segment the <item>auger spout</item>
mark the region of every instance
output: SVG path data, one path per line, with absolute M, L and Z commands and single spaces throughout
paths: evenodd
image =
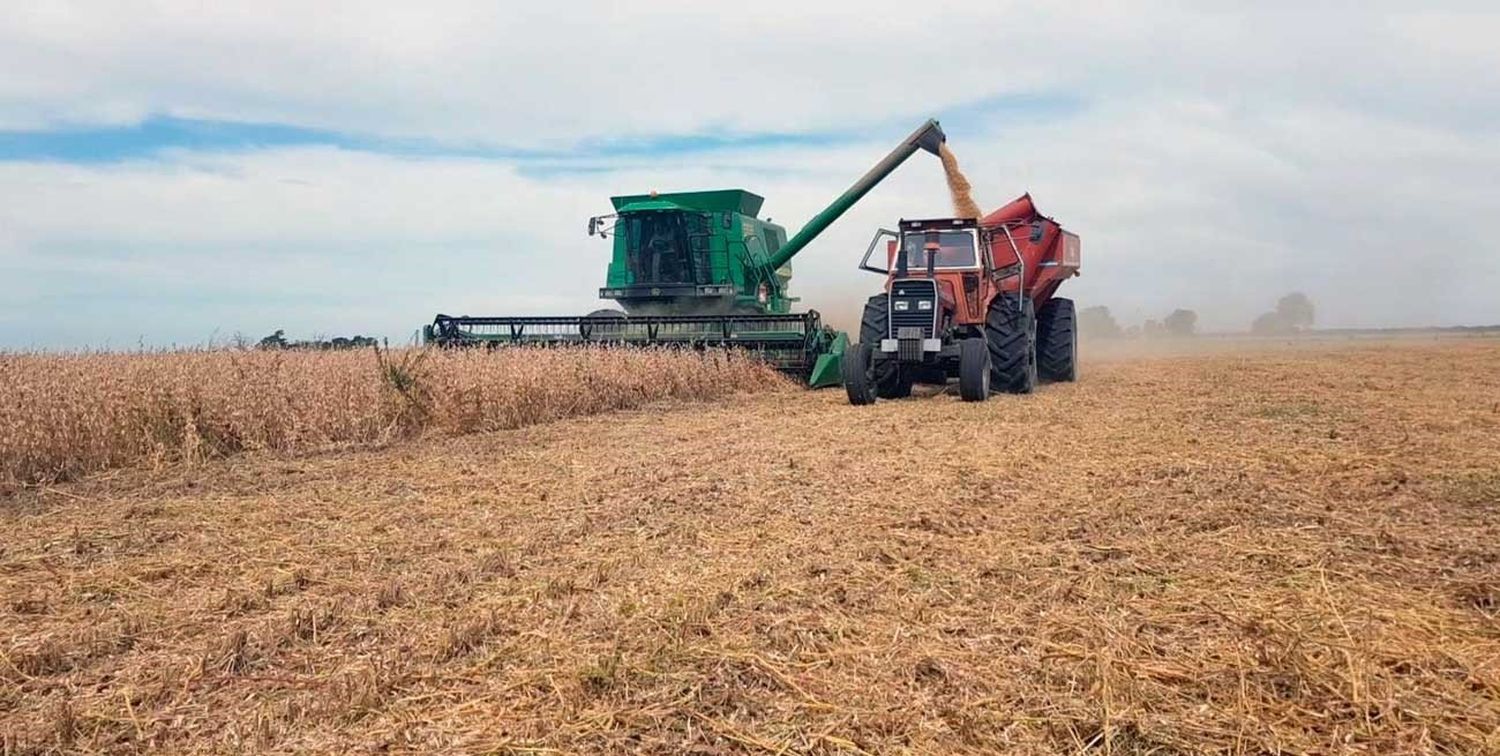
M 940 145 L 947 139 L 936 119 L 929 119 L 865 174 L 855 182 L 784 244 L 769 261 L 769 267 L 774 270 L 786 263 L 919 149 L 939 156 Z

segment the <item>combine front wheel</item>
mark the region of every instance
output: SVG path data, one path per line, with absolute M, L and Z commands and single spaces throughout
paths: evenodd
M 623 311 L 611 309 L 601 309 L 591 312 L 585 317 L 589 319 L 588 324 L 580 327 L 580 332 L 585 340 L 600 341 L 618 341 L 624 336 L 627 316 Z M 619 321 L 618 323 L 609 321 Z

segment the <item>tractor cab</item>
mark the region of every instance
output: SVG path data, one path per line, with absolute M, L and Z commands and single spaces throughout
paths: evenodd
M 881 230 L 872 242 L 860 267 L 887 276 L 887 290 L 892 296 L 892 316 L 900 320 L 898 308 L 909 306 L 902 302 L 920 290 L 931 301 L 921 305 L 924 313 L 930 313 L 931 324 L 924 323 L 924 338 L 937 339 L 958 321 L 971 321 L 981 315 L 984 296 L 989 293 L 985 285 L 986 251 L 977 222 L 971 219 L 951 218 L 947 219 L 901 220 L 898 231 Z M 884 238 L 886 257 L 884 266 L 873 265 L 871 260 Z
M 901 220 L 898 231 L 880 229 L 872 241 L 860 265 L 861 269 L 892 277 L 920 276 L 931 277 L 946 273 L 979 272 L 982 268 L 980 229 L 976 221 L 962 218 L 930 220 Z M 886 241 L 884 266 L 871 263 L 882 240 Z
M 935 271 L 970 270 L 979 268 L 978 245 L 975 227 L 944 228 L 950 221 L 902 221 L 900 247 L 907 270 L 925 271 L 930 265 Z M 893 261 L 898 269 L 902 261 Z

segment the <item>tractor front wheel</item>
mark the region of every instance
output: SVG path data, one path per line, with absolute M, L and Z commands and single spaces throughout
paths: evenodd
M 875 385 L 871 369 L 871 362 L 873 355 L 873 346 L 867 343 L 859 343 L 850 346 L 843 356 L 841 363 L 841 376 L 850 404 L 858 406 L 873 404 L 876 399 Z
M 872 380 L 877 397 L 885 399 L 904 398 L 911 396 L 914 376 L 895 360 L 883 360 L 872 363 Z M 870 346 L 873 351 L 889 334 L 888 294 L 883 293 L 869 298 L 862 314 L 859 342 Z
M 968 338 L 959 343 L 959 392 L 962 400 L 968 402 L 983 401 L 987 399 L 990 391 L 991 369 L 991 358 L 990 351 L 985 339 L 979 338 Z

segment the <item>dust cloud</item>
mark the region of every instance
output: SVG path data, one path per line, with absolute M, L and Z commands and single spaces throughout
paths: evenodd
M 939 155 L 944 169 L 946 181 L 950 192 L 955 217 L 975 219 L 979 219 L 983 214 L 971 194 L 972 186 L 960 169 L 956 157 L 945 142 L 939 146 Z

